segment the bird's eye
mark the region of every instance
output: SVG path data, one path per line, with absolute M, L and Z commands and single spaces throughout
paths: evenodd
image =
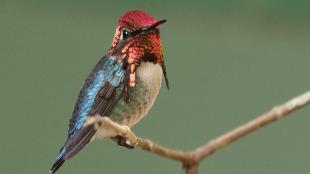
M 124 41 L 126 39 L 130 36 L 130 32 L 126 29 L 125 28 L 122 32 L 122 37 L 121 37 Z

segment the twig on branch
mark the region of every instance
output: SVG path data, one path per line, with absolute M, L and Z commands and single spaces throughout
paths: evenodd
M 96 116 L 91 118 L 95 118 L 95 121 L 114 130 L 121 136 L 125 137 L 129 141 L 131 145 L 142 148 L 142 149 L 170 159 L 179 161 L 182 163 L 185 170 L 187 174 L 197 174 L 198 167 L 200 162 L 204 159 L 212 154 L 221 148 L 253 132 L 258 129 L 278 120 L 284 118 L 291 113 L 305 106 L 310 103 L 310 91 L 300 96 L 296 97 L 285 103 L 281 105 L 275 107 L 271 110 L 244 124 L 216 138 L 211 140 L 206 144 L 194 150 L 190 151 L 183 151 L 171 149 L 157 144 L 150 140 L 137 137 L 127 126 L 120 125 L 114 122 L 107 117 Z

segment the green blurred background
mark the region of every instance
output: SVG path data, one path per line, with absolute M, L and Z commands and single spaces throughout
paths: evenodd
M 143 9 L 159 19 L 168 19 L 168 23 L 162 26 L 161 33 L 166 63 L 171 86 L 169 92 L 164 86 L 151 112 L 133 130 L 140 136 L 149 138 L 164 145 L 179 149 L 192 149 L 252 118 L 289 99 L 310 89 L 310 1 L 269 0 L 253 1 L 238 0 L 232 1 L 197 1 L 193 2 L 169 1 L 124 1 L 38 0 L 19 1 L 15 0 L 0 0 L 0 116 L 0 174 L 17 174 L 21 173 L 42 174 L 47 173 L 66 137 L 67 126 L 75 100 L 83 81 L 92 67 L 110 46 L 118 17 L 128 10 L 135 9 Z M 310 173 L 310 107 L 293 114 L 294 116 L 267 127 L 218 152 L 201 164 L 200 173 L 217 174 L 236 174 L 249 173 L 254 174 L 277 173 L 287 174 L 298 173 Z M 119 147 L 109 140 L 93 142 L 73 159 L 66 163 L 59 173 L 73 174 L 138 173 L 169 173 L 174 174 L 183 173 L 181 166 L 177 163 L 137 149 L 132 151 Z

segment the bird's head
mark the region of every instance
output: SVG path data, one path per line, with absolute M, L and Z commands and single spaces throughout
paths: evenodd
M 162 66 L 166 81 L 168 87 L 168 84 L 163 57 L 163 53 L 161 44 L 159 31 L 160 25 L 166 22 L 166 20 L 162 20 L 158 21 L 147 13 L 139 10 L 135 10 L 127 12 L 120 17 L 118 21 L 116 30 L 109 53 L 109 54 L 117 57 L 124 61 L 125 64 L 131 72 L 132 75 L 135 71 L 135 69 L 142 61 L 149 61 L 154 63 L 158 63 Z M 134 86 L 134 84 L 130 84 L 130 86 Z

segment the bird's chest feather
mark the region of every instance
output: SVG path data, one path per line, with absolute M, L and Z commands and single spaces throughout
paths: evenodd
M 129 89 L 129 98 L 130 96 L 129 102 L 126 103 L 122 98 L 118 101 L 112 109 L 109 116 L 112 120 L 117 122 L 123 125 L 126 125 L 130 127 L 137 123 L 141 118 L 147 114 L 154 102 L 160 90 L 163 73 L 162 69 L 160 65 L 149 62 L 142 62 L 137 71 L 137 82 L 135 87 Z M 101 137 L 114 136 L 111 132 L 103 128 L 98 130 L 97 137 Z

